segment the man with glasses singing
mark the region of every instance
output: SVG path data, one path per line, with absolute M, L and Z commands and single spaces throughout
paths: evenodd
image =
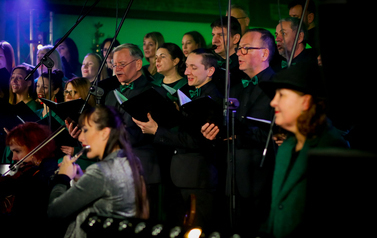
M 156 195 L 158 185 L 161 181 L 160 174 L 160 169 L 158 164 L 158 160 L 155 149 L 152 143 L 154 139 L 152 135 L 143 134 L 140 128 L 136 125 L 132 119 L 132 116 L 122 109 L 117 98 L 120 98 L 119 93 L 123 95 L 125 98 L 129 99 L 143 92 L 151 87 L 150 83 L 142 73 L 142 64 L 143 54 L 137 45 L 126 43 L 128 44 L 123 44 L 113 49 L 113 59 L 112 64 L 114 73 L 121 85 L 117 89 L 110 91 L 106 97 L 105 105 L 116 107 L 123 116 L 124 123 L 127 125 L 126 129 L 128 133 L 132 148 L 134 153 L 140 160 L 142 164 L 146 178 L 146 182 L 149 190 L 151 213 L 151 217 L 155 218 L 153 207 L 157 207 L 157 193 Z
M 273 35 L 267 30 L 260 28 L 246 30 L 246 32 L 241 39 L 239 46 L 236 50 L 239 62 L 239 69 L 243 71 L 247 76 L 242 79 L 240 83 L 231 88 L 230 97 L 239 99 L 239 107 L 237 111 L 236 117 L 240 123 L 236 128 L 235 138 L 236 142 L 235 160 L 236 214 L 235 220 L 237 232 L 242 236 L 250 237 L 256 233 L 260 226 L 267 218 L 269 211 L 271 196 L 271 185 L 274 166 L 274 151 L 272 147 L 267 150 L 267 156 L 261 168 L 262 155 L 266 142 L 270 124 L 267 122 L 272 120 L 273 115 L 273 111 L 270 105 L 270 98 L 263 92 L 259 86 L 259 82 L 271 80 L 275 72 L 270 68 L 269 63 L 275 52 L 275 41 Z M 219 131 L 219 127 L 213 124 L 209 125 L 207 124 L 202 127 L 202 133 L 207 139 L 214 140 Z M 230 181 L 230 175 L 227 173 L 228 181 Z

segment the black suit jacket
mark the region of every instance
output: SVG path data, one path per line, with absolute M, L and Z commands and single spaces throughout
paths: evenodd
M 115 75 L 113 76 L 111 76 L 103 80 L 98 82 L 98 87 L 102 88 L 104 90 L 104 94 L 101 98 L 101 104 L 104 104 L 108 93 L 114 90 L 115 89 L 119 88 L 120 84 L 120 83 Z
M 141 161 L 145 173 L 146 179 L 147 184 L 155 183 L 159 183 L 161 181 L 160 170 L 158 162 L 157 154 L 154 147 L 153 142 L 153 135 L 143 134 L 141 130 L 133 121 L 131 115 L 121 108 L 119 103 L 116 98 L 113 91 L 109 92 L 107 96 L 106 95 L 105 105 L 110 106 L 117 108 L 120 113 L 123 117 L 124 122 L 129 136 L 129 140 L 133 148 L 134 153 Z M 134 81 L 134 87 L 132 90 L 128 89 L 122 93 L 127 99 L 129 99 L 143 92 L 151 87 L 150 83 L 143 74 L 139 78 Z M 119 93 L 120 91 L 119 87 L 118 89 Z
M 172 181 L 177 187 L 186 188 L 214 188 L 217 184 L 217 171 L 214 165 L 214 149 L 210 143 L 203 136 L 200 131 L 201 127 L 193 128 L 189 121 L 183 121 L 180 125 L 177 131 L 159 127 L 154 139 L 155 143 L 174 146 L 175 150 L 171 163 L 170 172 Z M 214 83 L 210 82 L 201 87 L 201 97 L 209 96 L 216 101 L 221 102 L 221 96 Z M 192 99 L 194 100 L 200 97 L 194 98 Z
M 274 158 L 274 151 L 271 146 L 268 150 L 268 155 L 262 168 L 259 168 L 269 129 L 269 124 L 265 124 L 261 122 L 255 122 L 246 117 L 250 117 L 267 120 L 271 121 L 273 116 L 273 110 L 270 106 L 271 99 L 266 95 L 258 85 L 249 84 L 245 89 L 241 83 L 231 88 L 230 96 L 238 99 L 240 103 L 236 116 L 239 122 L 236 132 L 236 157 L 235 162 L 236 176 L 236 184 L 239 194 L 243 197 L 252 197 L 258 200 L 260 196 L 268 198 L 271 188 L 271 181 L 273 172 Z M 271 80 L 275 72 L 269 67 L 257 74 L 258 82 Z M 270 141 L 270 146 L 273 144 Z
M 240 83 L 242 78 L 247 78 L 247 75 L 242 71 L 239 68 L 238 56 L 237 56 L 235 52 L 234 54 L 230 56 L 229 73 L 230 71 L 230 86 L 231 88 L 236 85 Z M 214 73 L 212 77 L 213 79 L 213 83 L 215 83 L 219 91 L 224 95 L 225 93 L 225 88 L 226 70 L 226 66 L 225 59 L 223 59 L 219 56 L 217 55 L 219 59 L 218 64 Z

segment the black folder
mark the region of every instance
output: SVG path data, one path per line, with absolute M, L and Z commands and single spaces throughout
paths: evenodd
M 80 115 L 80 112 L 83 106 L 85 101 L 82 99 L 77 99 L 65 102 L 57 103 L 44 98 L 40 98 L 40 100 L 44 103 L 64 121 L 68 118 L 72 120 L 77 123 Z M 90 107 L 87 103 L 85 109 L 86 109 Z
M 147 113 L 150 113 L 153 119 L 160 125 L 167 128 L 171 128 L 179 124 L 180 118 L 180 114 L 175 104 L 170 100 L 165 98 L 157 92 L 154 88 L 151 88 L 129 99 L 121 104 L 121 107 L 134 118 L 140 121 L 148 122 Z
M 5 127 L 8 130 L 10 130 L 17 126 L 17 125 L 22 124 L 26 122 L 34 122 L 40 119 L 37 114 L 33 111 L 22 101 L 15 105 L 12 105 L 7 103 L 1 104 L 1 108 L 2 114 L 0 121 L 1 130 Z
M 77 139 L 72 138 L 69 133 L 67 129 L 63 130 L 58 136 L 54 138 L 55 142 L 55 143 L 58 148 L 63 145 L 68 146 L 75 147 L 79 145 Z M 51 132 L 53 133 L 61 126 L 63 126 L 53 117 L 51 117 Z M 48 115 L 45 117 L 37 121 L 36 122 L 41 125 L 49 126 L 49 117 Z
M 201 128 L 204 124 L 208 123 L 212 123 L 219 126 L 223 124 L 223 107 L 210 97 L 206 95 L 205 97 L 201 97 L 186 103 L 181 106 L 181 110 L 182 114 L 186 120 L 196 128 Z

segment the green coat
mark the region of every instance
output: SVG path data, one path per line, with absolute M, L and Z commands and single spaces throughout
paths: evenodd
M 267 232 L 275 237 L 303 237 L 304 227 L 303 218 L 306 206 L 307 162 L 307 155 L 308 151 L 315 148 L 338 147 L 348 148 L 348 144 L 334 127 L 329 126 L 321 135 L 311 139 L 306 140 L 303 147 L 299 153 L 296 160 L 290 168 L 289 167 L 296 144 L 296 138 L 290 135 L 279 148 L 277 153 L 272 188 L 272 197 L 270 215 L 269 215 Z

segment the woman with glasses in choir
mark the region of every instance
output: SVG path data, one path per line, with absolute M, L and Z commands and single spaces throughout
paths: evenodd
M 81 99 L 85 100 L 89 92 L 91 85 L 87 78 L 73 78 L 67 82 L 64 91 L 64 100 L 65 102 L 77 99 Z M 61 150 L 64 154 L 72 156 L 82 149 L 82 146 L 78 146 L 74 147 L 72 146 L 62 145 Z M 84 155 L 77 160 L 77 164 L 84 170 L 95 161 L 94 160 L 90 160 Z M 88 102 L 89 106 L 94 107 L 95 105 L 95 101 L 94 96 L 91 95 Z M 68 128 L 71 124 L 66 121 L 66 125 Z

